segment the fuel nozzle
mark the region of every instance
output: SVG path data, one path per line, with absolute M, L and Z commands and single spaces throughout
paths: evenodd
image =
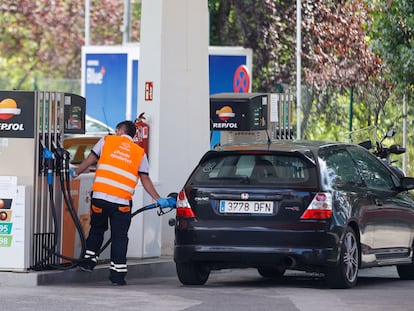
M 65 175 L 65 173 L 69 171 L 69 167 L 70 153 L 62 147 L 54 145 L 53 151 L 55 155 L 56 161 L 56 171 L 61 175 Z
M 57 147 L 53 142 L 53 151 L 55 158 L 55 164 L 57 176 L 62 174 L 63 166 L 63 154 L 60 147 Z
M 43 146 L 43 151 L 42 156 L 44 160 L 44 163 L 45 171 L 47 174 L 47 176 L 48 184 L 51 185 L 53 184 L 53 180 L 54 160 L 54 155 L 52 151 L 47 148 Z

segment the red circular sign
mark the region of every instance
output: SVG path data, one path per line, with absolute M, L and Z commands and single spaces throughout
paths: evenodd
M 234 77 L 233 84 L 233 88 L 234 92 L 239 93 L 245 93 L 249 92 L 250 84 L 250 76 L 247 67 L 244 65 L 240 65 L 235 72 Z

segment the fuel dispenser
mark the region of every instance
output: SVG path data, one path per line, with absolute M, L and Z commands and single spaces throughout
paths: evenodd
M 0 91 L 0 163 L 0 212 L 7 217 L 0 217 L 0 270 L 24 270 L 33 269 L 38 270 L 63 263 L 65 258 L 61 254 L 62 248 L 61 241 L 62 216 L 65 211 L 64 206 L 69 210 L 72 204 L 69 183 L 69 154 L 63 149 L 62 145 L 64 134 L 85 134 L 85 99 L 78 95 L 60 92 L 28 91 Z M 78 218 L 72 214 L 74 222 Z
M 247 93 L 221 93 L 210 96 L 210 131 L 220 131 L 220 144 L 245 143 L 251 143 L 257 141 L 267 141 L 283 139 L 293 139 L 292 116 L 292 106 L 293 96 L 289 94 L 248 93 Z

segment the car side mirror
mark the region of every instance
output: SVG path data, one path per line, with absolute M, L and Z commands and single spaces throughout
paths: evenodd
M 405 190 L 410 190 L 414 189 L 414 178 L 412 177 L 403 177 L 399 180 L 401 180 L 401 187 Z

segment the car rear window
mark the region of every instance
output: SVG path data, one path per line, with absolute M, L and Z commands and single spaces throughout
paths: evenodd
M 199 165 L 192 175 L 189 182 L 193 184 L 218 185 L 253 185 L 276 184 L 281 187 L 300 186 L 317 186 L 317 175 L 315 166 L 309 161 L 297 155 L 275 154 L 249 154 L 227 153 L 223 152 L 214 157 L 209 157 Z

